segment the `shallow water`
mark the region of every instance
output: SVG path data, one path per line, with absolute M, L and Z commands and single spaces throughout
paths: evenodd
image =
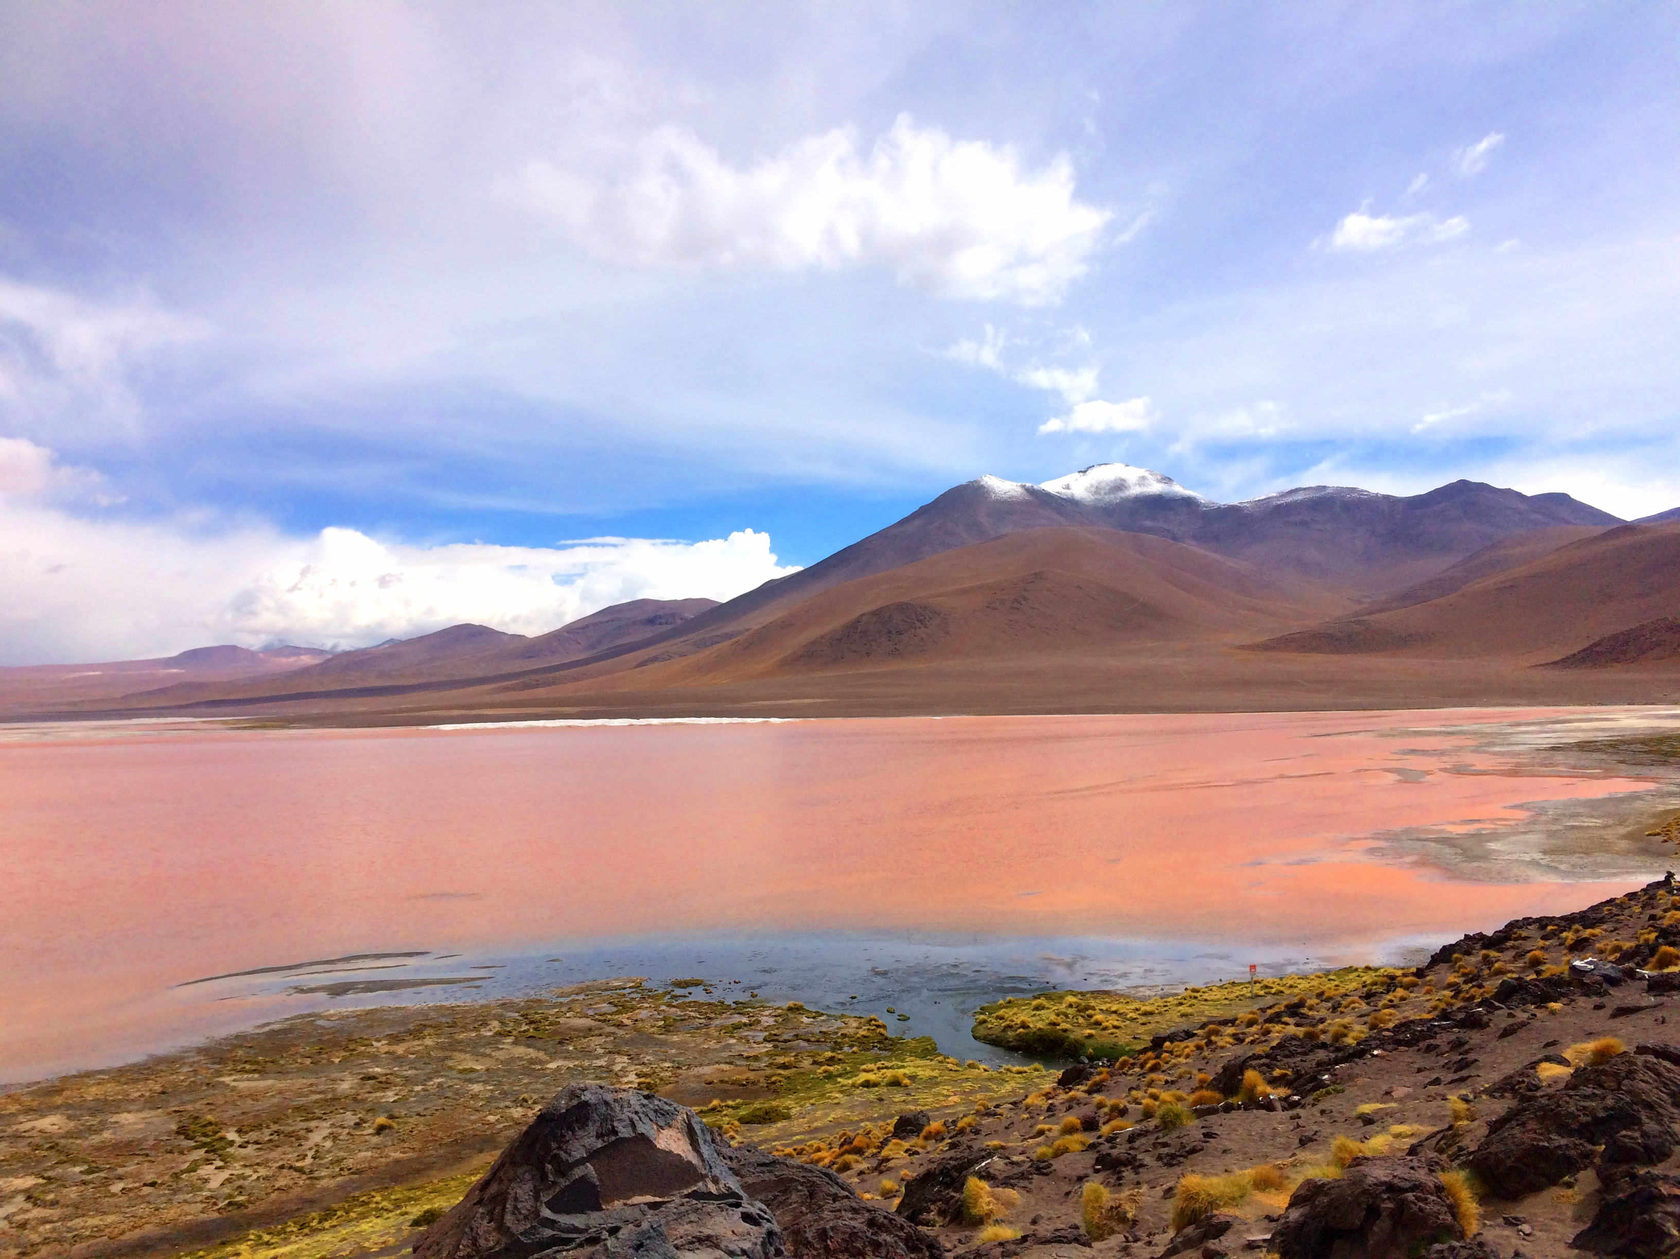
M 1661 873 L 1662 855 L 1637 844 L 1582 845 L 1581 815 L 1647 810 L 1673 797 L 1668 782 L 1539 753 L 1593 733 L 1680 725 L 1672 711 L 1600 710 L 962 718 L 426 730 L 249 731 L 198 724 L 15 729 L 0 748 L 0 1080 L 105 1063 L 321 1004 L 507 995 L 607 973 L 705 977 L 731 991 L 912 1016 L 896 1026 L 971 1056 L 966 1014 L 984 1000 L 1033 987 L 1168 983 L 1377 957 L 1523 914 L 1574 908 Z M 420 956 L 378 959 L 190 984 L 213 974 L 391 951 Z M 348 993 L 337 984 L 443 978 L 470 982 Z

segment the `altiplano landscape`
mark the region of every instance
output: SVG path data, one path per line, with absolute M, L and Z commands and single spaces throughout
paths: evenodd
M 1680 127 L 1680 4 L 988 1 L 81 0 L 0 5 L 0 1259 L 1680 1259 Z

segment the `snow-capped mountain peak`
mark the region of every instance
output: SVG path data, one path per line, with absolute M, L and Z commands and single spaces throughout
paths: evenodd
M 1202 499 L 1201 495 L 1182 486 L 1171 478 L 1151 470 L 1118 463 L 1106 463 L 1091 466 L 1074 473 L 1042 483 L 1039 488 L 1066 498 L 1085 503 L 1104 504 L 1131 497 L 1154 495 Z
M 1029 487 L 1022 483 L 1008 480 L 989 474 L 978 477 L 970 483 L 979 487 L 992 497 L 1000 499 L 1015 499 L 1025 497 Z

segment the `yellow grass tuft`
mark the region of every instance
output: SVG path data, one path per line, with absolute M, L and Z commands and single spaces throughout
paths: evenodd
M 1207 1088 L 1199 1088 L 1191 1094 L 1188 1100 L 1190 1107 L 1196 1107 L 1206 1105 L 1217 1105 L 1225 1100 L 1218 1091 Z
M 1664 945 L 1658 948 L 1651 961 L 1650 969 L 1664 971 L 1680 968 L 1680 950 L 1671 945 Z
M 1171 1131 L 1185 1126 L 1192 1122 L 1193 1117 L 1190 1112 L 1182 1103 L 1175 1101 L 1163 1101 L 1156 1108 L 1155 1119 L 1159 1128 L 1164 1131 Z
M 1284 1171 L 1275 1164 L 1261 1164 L 1249 1170 L 1248 1177 L 1252 1188 L 1259 1192 L 1273 1192 L 1280 1191 L 1288 1187 L 1289 1181 Z
M 978 1235 L 978 1241 L 982 1243 L 997 1242 L 1015 1240 L 1021 1236 L 1018 1230 L 1002 1224 L 994 1224 L 983 1229 Z
M 979 1178 L 971 1176 L 965 1181 L 960 1208 L 962 1222 L 971 1226 L 979 1226 L 989 1223 L 1006 1214 L 1019 1203 L 1019 1194 L 1007 1189 L 995 1189 Z
M 1472 1179 L 1468 1171 L 1454 1170 L 1440 1174 L 1440 1181 L 1452 1207 L 1455 1216 L 1466 1237 L 1474 1236 L 1479 1230 L 1480 1224 L 1479 1204 Z
M 1536 1067 L 1536 1073 L 1541 1082 L 1547 1084 L 1567 1078 L 1573 1074 L 1573 1069 L 1566 1065 L 1550 1062 L 1540 1062 Z
M 1271 1095 L 1274 1090 L 1258 1070 L 1251 1068 L 1244 1072 L 1237 1096 L 1238 1101 L 1248 1103 L 1259 1101 Z
M 1457 1096 L 1448 1097 L 1448 1105 L 1450 1121 L 1455 1125 L 1472 1122 L 1476 1117 L 1475 1108 L 1464 1098 Z
M 1059 1157 L 1066 1154 L 1080 1152 L 1088 1148 L 1090 1141 L 1082 1135 L 1073 1134 L 1060 1137 L 1050 1146 L 1051 1157 Z
M 1088 1237 L 1093 1241 L 1102 1241 L 1135 1222 L 1142 1199 L 1142 1192 L 1138 1188 L 1115 1194 L 1098 1182 L 1092 1181 L 1082 1187 L 1080 1198 L 1082 1225 Z
M 1217 1176 L 1189 1173 L 1180 1178 L 1174 1195 L 1170 1226 L 1176 1231 L 1229 1207 L 1237 1206 L 1252 1194 L 1254 1186 L 1249 1174 L 1241 1172 Z
M 1063 1134 L 1072 1134 L 1080 1132 L 1082 1128 L 1081 1120 L 1076 1115 L 1068 1115 L 1062 1119 L 1058 1127 L 1059 1132 Z
M 1625 1051 L 1625 1044 L 1619 1038 L 1612 1036 L 1605 1036 L 1589 1042 L 1582 1042 L 1571 1046 L 1566 1050 L 1564 1055 L 1573 1066 L 1601 1065 L 1617 1055 Z

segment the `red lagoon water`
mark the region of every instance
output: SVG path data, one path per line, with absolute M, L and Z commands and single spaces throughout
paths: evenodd
M 1625 884 L 1456 882 L 1447 871 L 1373 859 L 1369 836 L 1408 827 L 1497 827 L 1524 817 L 1520 804 L 1640 790 L 1647 783 L 1584 773 L 1539 774 L 1480 752 L 1466 726 L 1544 717 L 1546 713 L 1432 713 L 1022 717 L 466 730 L 244 731 L 210 728 L 14 733 L 0 753 L 0 1079 L 147 1050 L 239 1019 L 170 994 L 172 986 L 204 975 L 350 953 L 410 949 L 466 951 L 635 934 L 723 929 L 945 931 L 1012 936 L 1090 936 L 1355 946 L 1405 936 L 1448 936 L 1524 914 L 1578 907 Z

